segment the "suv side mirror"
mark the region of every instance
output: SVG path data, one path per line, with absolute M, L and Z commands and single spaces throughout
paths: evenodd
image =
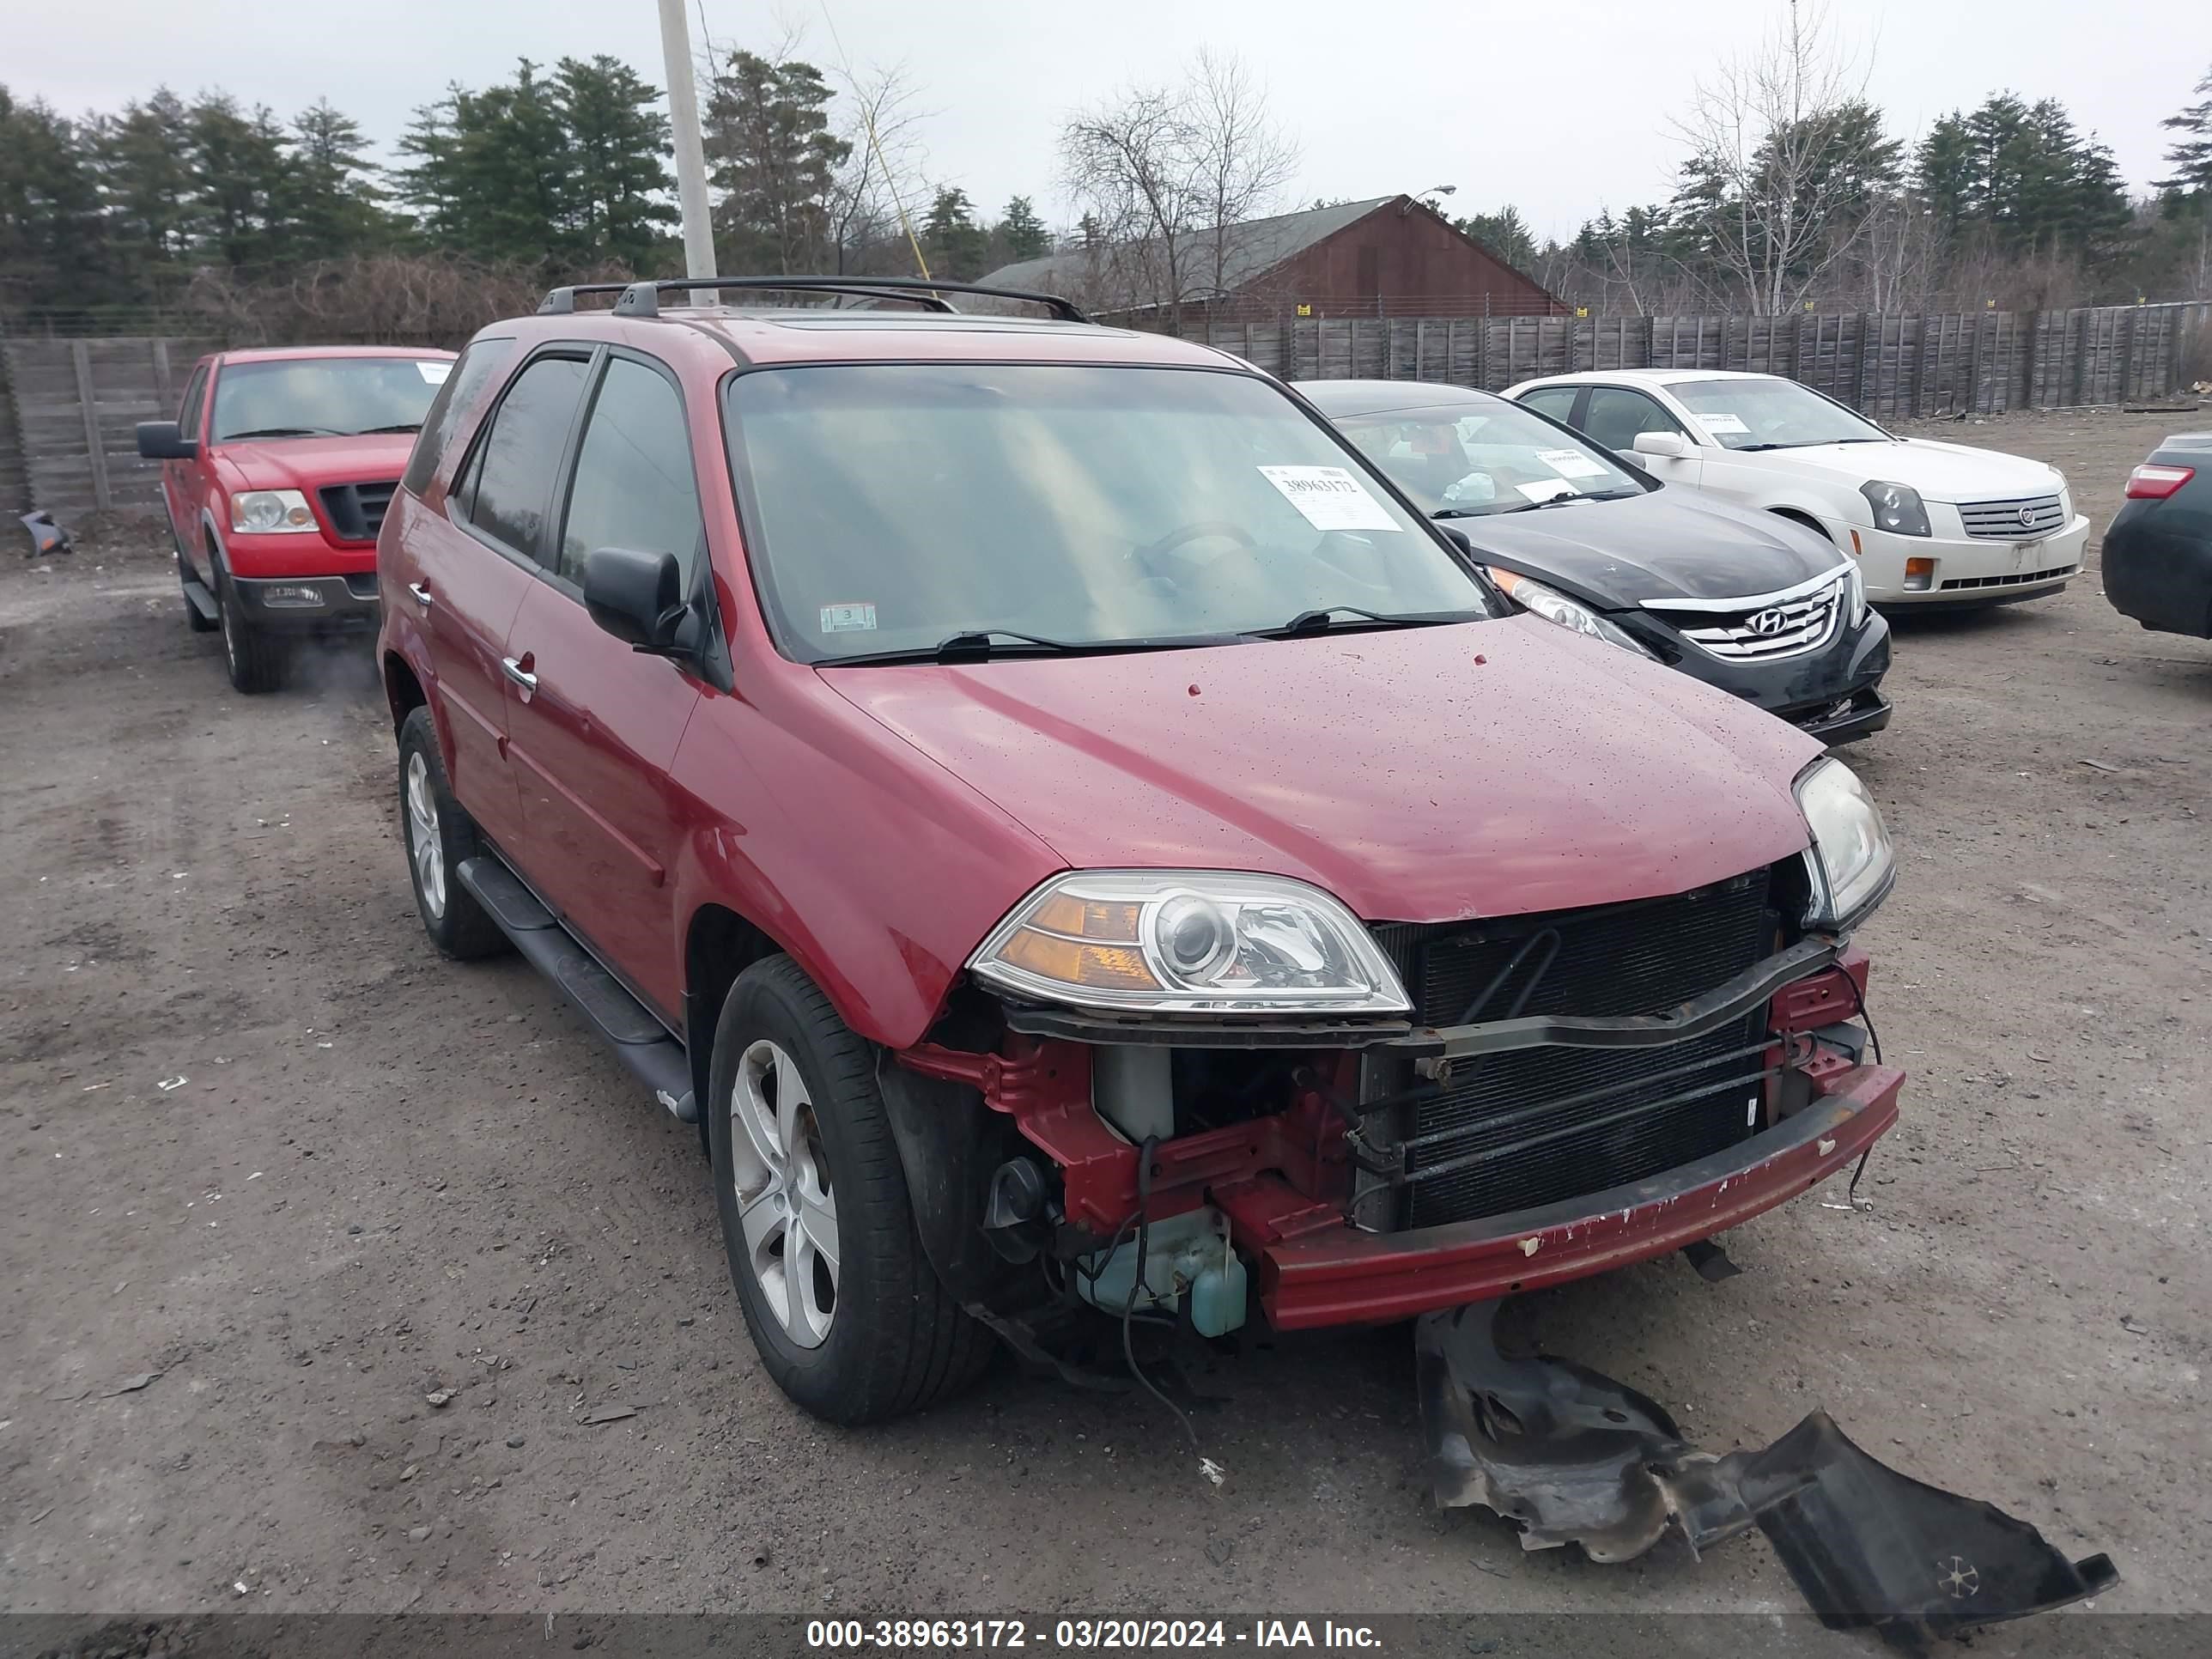
M 1632 442 L 1634 453 L 1650 456 L 1680 459 L 1690 454 L 1692 448 L 1689 440 L 1679 432 L 1658 430 L 1639 432 Z
M 136 428 L 137 452 L 142 458 L 158 460 L 195 459 L 198 449 L 197 441 L 182 437 L 179 422 L 173 421 L 139 422 Z
M 680 625 L 688 614 L 679 565 L 672 553 L 650 553 L 619 548 L 599 548 L 586 555 L 583 577 L 584 603 L 592 621 L 601 629 L 645 653 L 666 653 L 674 647 Z

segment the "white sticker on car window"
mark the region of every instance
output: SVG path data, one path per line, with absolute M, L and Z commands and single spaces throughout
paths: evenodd
M 1522 496 L 1531 501 L 1539 502 L 1580 494 L 1576 485 L 1564 477 L 1519 483 L 1514 487 Z
M 431 386 L 441 386 L 447 380 L 453 364 L 445 361 L 417 361 L 415 365 L 424 381 Z
M 821 606 L 819 631 L 825 634 L 849 631 L 872 631 L 877 628 L 876 609 L 872 603 L 838 603 Z
M 1352 473 L 1343 467 L 1309 465 L 1262 465 L 1258 469 L 1314 528 L 1324 531 L 1376 530 L 1395 532 L 1400 528 L 1381 501 L 1372 495 Z
M 1602 464 L 1580 452 L 1563 449 L 1537 452 L 1537 458 L 1563 477 L 1571 478 L 1603 476 L 1606 470 Z
M 1741 416 L 1729 412 L 1699 413 L 1696 417 L 1707 431 L 1716 435 L 1747 434 L 1750 428 Z

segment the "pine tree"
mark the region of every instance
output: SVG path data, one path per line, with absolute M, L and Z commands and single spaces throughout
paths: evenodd
M 80 306 L 122 298 L 106 252 L 97 177 L 88 134 L 40 100 L 18 102 L 0 85 L 0 298 L 33 306 Z
M 659 92 L 617 58 L 601 54 L 586 63 L 563 58 L 554 72 L 554 100 L 567 135 L 571 161 L 566 214 L 568 250 L 579 264 L 610 259 L 641 275 L 660 267 L 667 242 L 666 229 L 678 216 L 665 196 L 673 183 L 662 158 L 670 153 L 668 119 L 657 108 Z
M 2156 187 L 2173 197 L 2191 201 L 2199 206 L 2212 203 L 2212 95 L 2203 101 L 2185 108 L 2161 122 L 2162 128 L 2183 135 L 2165 152 L 2163 159 L 2175 168 L 2172 177 L 2157 181 Z M 2212 70 L 2193 88 L 2197 93 L 2212 94 Z
M 1455 222 L 1456 228 L 1482 244 L 1500 260 L 1516 270 L 1526 271 L 1534 264 L 1538 252 L 1534 236 L 1514 205 L 1508 204 L 1495 213 L 1471 215 Z
M 185 112 L 183 131 L 192 193 L 195 240 L 201 257 L 235 268 L 256 268 L 285 262 L 295 251 L 287 234 L 283 205 L 291 186 L 286 135 L 265 106 L 245 113 L 228 94 L 204 94 Z
M 1018 195 L 1008 201 L 997 232 L 1008 262 L 1020 262 L 1040 258 L 1052 252 L 1052 235 L 1042 220 L 1036 215 L 1031 198 Z
M 734 53 L 712 82 L 704 125 L 713 182 L 722 192 L 714 211 L 723 267 L 732 274 L 797 274 L 830 264 L 830 199 L 838 171 L 850 156 L 851 146 L 831 131 L 827 116 L 831 94 L 818 68 L 799 60 L 772 61 L 743 51 Z
M 179 272 L 191 249 L 192 179 L 188 159 L 178 143 L 189 118 L 182 100 L 163 86 L 144 101 L 129 101 L 119 115 L 100 118 L 91 130 L 91 153 L 104 208 L 107 239 L 118 276 L 136 293 L 151 297 Z
M 295 159 L 284 206 L 289 241 L 300 257 L 310 259 L 336 258 L 374 246 L 389 234 L 392 222 L 384 208 L 385 192 L 370 181 L 374 166 L 367 159 L 368 141 L 356 122 L 322 99 L 295 118 L 292 129 Z
M 988 237 L 974 220 L 972 208 L 965 191 L 955 187 L 939 187 L 925 222 L 923 239 L 933 273 L 954 281 L 972 280 L 982 273 L 988 253 Z

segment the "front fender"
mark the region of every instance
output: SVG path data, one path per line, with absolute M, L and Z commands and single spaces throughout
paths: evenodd
M 860 1036 L 891 1048 L 908 1048 L 927 1035 L 969 954 L 1025 892 L 1066 866 L 1040 839 L 891 734 L 858 715 L 809 671 L 793 665 L 789 675 L 747 675 L 763 699 L 709 691 L 694 711 L 672 768 L 672 805 L 688 817 L 673 860 L 671 949 L 681 961 L 692 917 L 707 903 L 732 909 L 795 959 Z

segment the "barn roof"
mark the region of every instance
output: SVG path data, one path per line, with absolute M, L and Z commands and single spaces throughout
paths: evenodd
M 1227 247 L 1222 268 L 1224 288 L 1233 293 L 1274 267 L 1383 208 L 1407 198 L 1389 195 L 1244 222 L 1226 228 Z M 1091 271 L 1091 252 L 1079 246 L 1001 267 L 979 280 L 985 284 L 1059 293 L 1079 288 Z M 1212 275 L 1215 232 L 1200 229 L 1188 236 L 1186 270 Z

